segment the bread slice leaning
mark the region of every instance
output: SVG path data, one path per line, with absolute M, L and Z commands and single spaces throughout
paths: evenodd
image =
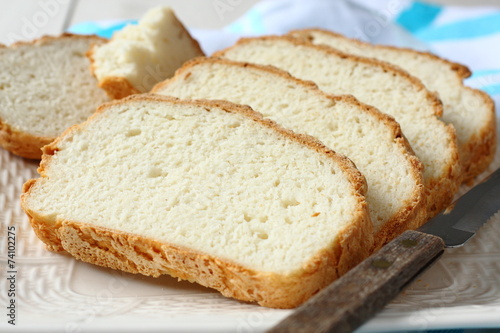
M 172 9 L 168 7 L 157 7 L 148 11 L 140 20 L 137 25 L 129 25 L 114 34 L 110 41 L 104 45 L 97 45 L 87 54 L 92 63 L 92 70 L 99 82 L 99 86 L 105 90 L 111 98 L 116 99 L 122 98 L 132 94 L 148 92 L 155 84 L 173 75 L 176 69 L 189 59 L 204 55 L 197 41 L 192 38 L 184 26 L 177 18 Z
M 432 217 L 450 203 L 461 182 L 461 173 L 455 132 L 452 125 L 447 125 L 437 117 L 443 112 L 440 101 L 422 85 L 420 81 L 407 73 L 389 64 L 366 58 L 359 57 L 338 52 L 329 47 L 316 45 L 286 36 L 269 36 L 265 37 L 243 39 L 230 48 L 220 51 L 215 55 L 238 61 L 243 61 L 276 66 L 287 71 L 299 78 L 314 81 L 322 91 L 333 94 L 351 94 L 362 102 L 371 105 L 395 118 L 416 154 L 424 166 L 424 181 L 427 203 L 426 207 L 428 217 Z M 387 168 L 392 169 L 394 165 L 388 163 Z M 388 181 L 381 178 L 381 182 Z M 396 182 L 393 186 L 399 186 Z
M 444 111 L 442 118 L 445 122 L 452 124 L 456 130 L 462 164 L 463 180 L 467 181 L 483 172 L 493 160 L 496 149 L 496 124 L 493 100 L 484 92 L 464 86 L 463 80 L 471 75 L 469 69 L 462 65 L 448 61 L 428 52 L 421 52 L 405 48 L 369 44 L 328 31 L 316 29 L 291 31 L 291 35 L 304 38 L 312 43 L 330 46 L 347 53 L 379 59 L 398 66 L 419 78 L 428 89 L 437 92 L 443 103 Z
M 52 250 L 63 250 L 83 261 L 128 272 L 156 276 L 167 274 L 219 290 L 223 295 L 271 307 L 288 308 L 297 306 L 366 257 L 372 244 L 372 227 L 364 195 L 366 188 L 365 179 L 348 159 L 326 148 L 312 137 L 294 134 L 246 107 L 225 102 L 185 101 L 153 95 L 136 95 L 129 98 L 101 106 L 87 122 L 69 129 L 53 143 L 45 147 L 38 178 L 25 183 L 22 204 L 38 237 Z
M 91 44 L 100 44 L 106 41 L 96 36 L 87 36 L 64 34 L 56 37 L 46 36 L 30 42 L 19 42 L 9 46 L 0 45 L 0 145 L 14 154 L 31 159 L 39 159 L 42 154 L 41 147 L 51 142 L 68 127 L 83 121 L 94 112 L 96 107 L 108 99 L 104 91 L 96 86 L 96 81 L 89 70 L 89 62 L 85 55 Z
M 256 65 L 215 58 L 198 58 L 187 63 L 177 71 L 174 77 L 157 85 L 151 92 L 186 99 L 222 99 L 236 103 L 248 105 L 265 116 L 298 133 L 306 133 L 315 137 L 332 149 L 349 157 L 366 178 L 368 185 L 368 191 L 366 196 L 375 233 L 375 248 L 380 247 L 408 228 L 408 225 L 420 224 L 425 217 L 423 203 L 423 192 L 421 164 L 413 154 L 397 123 L 390 117 L 369 106 L 362 104 L 350 96 L 330 96 L 320 91 L 314 83 L 302 81 L 274 67 Z

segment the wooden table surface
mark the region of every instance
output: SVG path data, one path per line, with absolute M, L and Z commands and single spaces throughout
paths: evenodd
M 62 32 L 75 23 L 86 21 L 121 19 L 136 19 L 142 16 L 149 8 L 159 5 L 170 5 L 179 17 L 190 28 L 219 28 L 228 24 L 243 14 L 255 3 L 260 0 L 0 0 L 2 11 L 0 11 L 0 43 L 7 44 L 20 40 L 31 40 L 46 34 L 55 35 Z M 467 5 L 493 5 L 500 6 L 499 0 L 433 0 L 437 3 Z M 216 9 L 220 5 L 225 6 L 223 11 Z

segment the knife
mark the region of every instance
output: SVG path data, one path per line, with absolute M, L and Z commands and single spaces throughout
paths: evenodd
M 373 316 L 395 297 L 412 280 L 439 258 L 444 251 L 444 247 L 457 247 L 465 244 L 487 220 L 500 210 L 500 168 L 480 183 L 470 190 L 446 209 L 417 230 L 406 231 L 340 278 L 325 288 L 268 331 L 273 333 L 284 332 L 290 333 L 303 332 L 331 332 L 340 333 L 353 331 Z

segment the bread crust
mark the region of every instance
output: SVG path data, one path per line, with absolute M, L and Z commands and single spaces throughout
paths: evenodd
M 360 102 L 353 95 L 331 95 L 326 93 L 319 89 L 316 83 L 299 79 L 287 72 L 271 65 L 261 65 L 243 62 L 233 61 L 228 59 L 215 57 L 199 57 L 186 62 L 181 68 L 177 70 L 174 77 L 159 83 L 150 91 L 153 93 L 160 91 L 171 82 L 190 76 L 190 69 L 202 63 L 211 63 L 224 64 L 229 66 L 246 67 L 265 72 L 282 77 L 306 88 L 312 90 L 323 98 L 329 99 L 333 104 L 340 101 L 351 104 L 367 113 L 370 116 L 375 118 L 384 124 L 390 130 L 393 140 L 411 167 L 411 176 L 415 181 L 414 190 L 405 207 L 391 218 L 374 236 L 374 249 L 378 249 L 393 239 L 399 234 L 408 229 L 414 229 L 424 224 L 427 219 L 425 212 L 426 203 L 425 198 L 422 172 L 423 170 L 423 165 L 415 155 L 408 141 L 404 136 L 398 123 L 390 116 L 369 105 Z
M 457 74 L 461 79 L 469 78 L 472 73 L 469 68 L 464 65 L 447 60 L 440 57 L 430 52 L 420 51 L 409 48 L 386 45 L 378 45 L 372 44 L 356 39 L 347 37 L 338 33 L 331 31 L 323 29 L 317 28 L 307 28 L 305 29 L 291 30 L 288 34 L 295 37 L 300 36 L 308 41 L 312 41 L 312 36 L 311 38 L 310 33 L 319 32 L 327 34 L 350 41 L 358 45 L 363 46 L 368 46 L 383 49 L 387 49 L 421 55 L 430 59 L 438 61 L 446 65 L 451 67 Z
M 494 101 L 488 94 L 481 90 L 473 89 L 469 87 L 465 87 L 466 90 L 471 90 L 475 95 L 480 95 L 490 110 L 488 120 L 480 132 L 472 136 L 471 140 L 465 144 L 461 145 L 460 150 L 464 160 L 466 161 L 463 166 L 463 183 L 472 183 L 477 176 L 484 172 L 493 161 L 494 160 L 497 147 L 497 136 L 496 117 Z
M 49 137 L 36 136 L 26 132 L 23 132 L 11 127 L 9 124 L 5 123 L 0 118 L 0 146 L 12 153 L 21 157 L 32 159 L 40 159 L 42 155 L 42 147 L 52 142 L 55 138 Z
M 4 121 L 0 117 L 0 146 L 14 154 L 29 159 L 40 159 L 42 155 L 41 148 L 53 141 L 56 137 L 49 137 L 31 134 L 31 133 L 20 131 Z M 15 48 L 21 46 L 37 46 L 57 40 L 70 38 L 71 39 L 90 39 L 102 42 L 106 40 L 95 35 L 77 35 L 69 33 L 64 33 L 58 36 L 42 36 L 41 38 L 30 41 L 19 41 L 7 47 L 7 46 L 0 44 L 0 48 Z
M 183 101 L 170 97 L 148 94 L 143 94 L 104 104 L 86 122 L 69 128 L 56 140 L 43 148 L 42 161 L 38 170 L 42 180 L 50 166 L 59 144 L 65 138 L 80 130 L 113 105 L 138 100 L 161 101 L 177 104 L 187 104 L 206 107 L 208 112 L 210 107 L 220 108 L 227 112 L 242 114 L 294 141 L 303 144 L 335 161 L 345 171 L 352 183 L 357 201 L 357 208 L 353 215 L 353 222 L 338 234 L 337 239 L 328 247 L 319 252 L 302 269 L 286 274 L 279 274 L 271 272 L 257 272 L 230 261 L 154 239 L 75 221 L 55 220 L 30 210 L 25 201 L 38 180 L 32 179 L 24 184 L 21 203 L 37 236 L 53 251 L 66 251 L 79 260 L 110 268 L 157 277 L 163 274 L 167 274 L 219 290 L 223 295 L 269 307 L 280 308 L 290 308 L 298 306 L 318 291 L 346 272 L 367 257 L 372 243 L 372 226 L 364 196 L 366 189 L 366 181 L 350 160 L 328 149 L 316 139 L 306 135 L 297 135 L 266 119 L 248 107 L 233 104 L 223 101 Z
M 94 53 L 98 45 L 92 45 L 89 49 L 86 54 L 87 58 L 89 59 L 90 65 L 89 69 L 92 74 L 98 81 L 98 87 L 104 90 L 110 99 L 121 99 L 131 95 L 140 93 L 125 77 L 111 76 L 106 77 L 101 80 L 98 80 L 95 71 L 95 67 Z
M 0 48 L 11 48 L 21 46 L 30 46 L 42 44 L 56 40 L 64 38 L 79 39 L 94 39 L 97 41 L 104 42 L 108 41 L 104 38 L 100 37 L 96 35 L 82 35 L 65 32 L 57 36 L 49 35 L 45 35 L 33 40 L 29 41 L 19 41 L 9 45 L 0 44 Z
M 288 33 L 294 36 L 300 36 L 312 42 L 312 38 L 311 33 L 318 32 L 347 40 L 361 47 L 369 46 L 374 48 L 391 50 L 413 54 L 421 56 L 433 61 L 437 61 L 443 65 L 449 67 L 456 75 L 458 80 L 464 89 L 468 90 L 479 96 L 488 105 L 489 113 L 489 118 L 482 128 L 467 142 L 459 146 L 460 156 L 462 167 L 462 178 L 463 182 L 470 182 L 478 175 L 485 171 L 493 160 L 496 150 L 497 140 L 495 112 L 494 103 L 490 96 L 483 91 L 465 86 L 463 79 L 468 78 L 472 74 L 469 68 L 461 64 L 444 59 L 430 52 L 419 51 L 408 48 L 383 45 L 373 45 L 356 39 L 352 39 L 337 33 L 327 30 L 314 28 L 314 29 L 293 30 Z
M 98 81 L 98 86 L 106 91 L 107 95 L 112 99 L 121 99 L 134 94 L 139 94 L 142 92 L 132 85 L 132 84 L 126 77 L 114 76 L 107 76 L 99 80 L 95 74 L 96 70 L 94 55 L 97 45 L 90 48 L 86 54 L 91 64 L 90 68 L 91 72 Z M 191 36 L 186 28 L 178 18 L 174 15 L 173 20 L 174 24 L 180 29 L 180 34 L 183 34 L 189 38 L 192 46 L 201 55 L 205 55 L 201 48 L 198 41 Z
M 107 94 L 110 99 L 121 99 L 134 94 L 140 94 L 141 92 L 134 87 L 125 77 L 109 76 L 104 78 L 98 82 L 98 86 L 106 91 Z
M 333 48 L 322 45 L 316 45 L 304 40 L 287 35 L 283 36 L 275 36 L 271 35 L 258 37 L 242 38 L 234 45 L 214 53 L 213 57 L 224 57 L 225 53 L 236 48 L 240 45 L 250 43 L 254 41 L 277 41 L 284 40 L 298 46 L 319 50 L 324 53 L 362 63 L 372 66 L 377 66 L 386 71 L 405 78 L 419 91 L 424 91 L 425 97 L 432 108 L 436 117 L 442 116 L 443 110 L 442 103 L 435 93 L 428 91 L 419 79 L 411 75 L 407 72 L 389 63 L 370 58 L 361 57 L 354 55 L 341 52 Z M 453 152 L 448 165 L 446 167 L 446 172 L 444 177 L 425 183 L 426 217 L 416 219 L 419 223 L 413 225 L 413 229 L 420 226 L 451 203 L 462 181 L 463 176 L 455 131 L 453 125 L 446 125 L 443 121 L 443 126 L 446 126 L 446 131 L 450 137 L 448 144 L 450 148 Z
M 442 101 L 438 98 L 437 94 L 427 90 L 421 81 L 400 68 L 387 62 L 382 61 L 371 58 L 362 57 L 351 54 L 348 54 L 327 46 L 313 44 L 303 40 L 287 35 L 282 36 L 271 35 L 267 36 L 241 38 L 234 45 L 222 50 L 217 51 L 212 55 L 215 57 L 223 57 L 226 52 L 243 44 L 250 43 L 256 40 L 263 40 L 267 41 L 278 40 L 285 40 L 293 44 L 300 46 L 304 46 L 320 50 L 327 53 L 340 57 L 344 59 L 349 59 L 358 62 L 380 67 L 389 72 L 395 73 L 396 75 L 405 77 L 409 81 L 420 91 L 424 91 L 428 100 L 433 107 L 434 114 L 437 116 L 442 116 L 443 112 Z

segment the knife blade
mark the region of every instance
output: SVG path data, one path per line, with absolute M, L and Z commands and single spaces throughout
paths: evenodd
M 395 297 L 411 281 L 439 258 L 444 251 L 444 247 L 456 247 L 465 244 L 487 220 L 500 210 L 500 168 L 457 200 L 452 205 L 417 230 L 406 231 L 340 278 L 325 288 L 268 331 L 272 333 L 319 332 L 331 332 L 340 333 L 353 331 L 373 316 Z

